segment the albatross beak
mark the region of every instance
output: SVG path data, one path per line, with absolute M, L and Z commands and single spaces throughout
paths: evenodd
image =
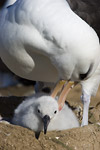
M 63 105 L 64 105 L 67 96 L 70 90 L 77 85 L 77 82 L 72 82 L 72 81 L 67 82 L 67 81 L 64 81 L 64 80 L 60 81 L 56 86 L 52 94 L 51 94 L 52 97 L 55 98 L 57 94 L 59 93 L 59 91 L 61 91 L 58 101 L 59 110 L 61 110 L 63 108 Z M 63 88 L 63 89 L 62 89 Z M 62 90 L 62 91 L 61 90 Z
M 51 95 L 54 99 L 60 91 L 61 91 L 63 87 L 66 82 L 65 80 L 62 80 L 58 82 Z
M 65 85 L 65 86 L 60 95 L 58 101 L 59 110 L 61 110 L 63 107 L 66 100 L 68 94 L 70 90 L 74 87 L 76 87 L 74 86 L 78 83 L 70 81 Z
M 44 134 L 48 133 L 47 132 L 47 128 L 50 121 L 50 117 L 47 115 L 45 115 L 42 120 L 43 120 L 44 126 Z

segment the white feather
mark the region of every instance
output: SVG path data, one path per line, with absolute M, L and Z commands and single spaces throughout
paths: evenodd
M 96 91 L 99 85 L 100 81 L 100 48 L 99 39 L 95 31 L 84 21 L 72 11 L 66 0 L 17 0 L 13 5 L 7 8 L 3 8 L 0 13 L 0 56 L 3 61 L 8 67 L 12 71 L 16 74 L 24 78 L 32 80 L 47 82 L 56 82 L 61 79 L 68 80 L 78 81 L 82 81 L 79 74 L 87 74 L 86 79 L 82 82 L 83 94 L 83 102 L 88 102 L 84 105 L 85 114 L 83 111 L 83 125 L 88 124 L 88 118 L 85 118 L 88 113 L 89 104 L 90 98 Z
M 37 132 L 41 132 L 39 131 L 43 130 L 43 123 L 42 118 L 46 115 L 48 115 L 50 118 L 50 122 L 48 126 L 48 131 L 55 130 L 63 130 L 75 127 L 79 127 L 79 123 L 75 115 L 69 107 L 65 104 L 62 110 L 60 111 L 58 111 L 58 104 L 56 100 L 49 96 L 44 95 L 40 96 L 40 94 L 39 94 L 32 96 L 33 97 L 27 99 L 19 105 L 15 112 L 12 122 L 15 124 L 23 126 L 31 129 Z M 40 111 L 40 113 L 38 113 L 38 108 Z M 57 112 L 55 115 L 54 112 L 57 111 Z
M 51 82 L 56 82 L 60 78 L 67 80 L 71 79 L 72 80 L 79 80 L 79 73 L 86 73 L 90 66 L 93 62 L 93 67 L 91 71 L 91 75 L 93 74 L 97 67 L 100 57 L 100 51 L 99 40 L 94 30 L 86 23 L 74 13 L 73 13 L 68 4 L 65 0 L 26 0 L 28 1 L 22 0 L 17 0 L 11 7 L 3 9 L 0 15 L 0 55 L 5 64 L 16 74 L 22 77 L 33 80 Z

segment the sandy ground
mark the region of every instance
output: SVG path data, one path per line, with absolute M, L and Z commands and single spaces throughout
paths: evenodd
M 4 123 L 0 123 L 0 150 L 23 150 L 21 149 L 28 150 L 100 150 L 100 88 L 99 90 L 96 97 L 92 98 L 89 111 L 89 125 L 84 127 L 69 129 L 71 130 L 62 131 L 48 132 L 46 136 L 42 133 L 41 133 L 38 141 L 35 137 L 35 136 L 34 132 L 28 129 L 22 127 Z M 0 96 L 1 94 L 0 101 L 0 114 L 4 117 L 12 117 L 14 110 L 25 98 L 25 96 L 32 95 L 30 94 L 34 93 L 34 89 L 31 85 L 30 87 L 17 86 L 15 87 L 11 87 L 3 89 L 0 89 Z M 69 104 L 73 107 L 75 112 L 78 117 L 80 122 L 81 122 L 82 116 L 82 112 L 83 108 L 80 98 L 81 93 L 80 86 L 78 86 L 70 92 L 68 97 L 67 100 Z

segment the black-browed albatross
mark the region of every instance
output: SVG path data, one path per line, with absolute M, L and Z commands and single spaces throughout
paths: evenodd
M 61 80 L 65 80 L 68 81 L 61 93 L 59 100 L 59 109 L 62 109 L 67 95 L 69 90 L 78 82 L 82 84 L 82 99 L 84 106 L 82 125 L 88 125 L 88 111 L 90 100 L 91 95 L 95 94 L 100 82 L 100 50 L 99 39 L 95 31 L 90 26 L 71 10 L 70 6 L 66 0 L 26 0 L 17 0 L 14 4 L 8 7 L 3 9 L 0 13 L 0 55 L 2 60 L 8 67 L 12 71 L 16 74 L 27 79 L 39 81 L 52 82 L 57 82 Z M 51 96 L 55 97 L 58 92 L 62 87 L 64 83 L 60 82 L 54 90 Z
M 30 129 L 35 131 L 37 136 L 37 132 L 38 134 L 43 130 L 44 130 L 45 135 L 48 129 L 48 131 L 59 130 L 64 130 L 76 127 L 79 127 L 79 123 L 76 116 L 75 115 L 71 109 L 71 107 L 70 109 L 66 103 L 61 111 L 58 110 L 58 105 L 57 100 L 56 100 L 50 96 L 44 94 L 38 93 L 40 94 L 34 94 L 33 96 L 26 98 L 26 100 L 21 103 L 15 110 L 14 115 L 12 121 L 13 124 L 20 125 L 24 127 L 30 128 Z

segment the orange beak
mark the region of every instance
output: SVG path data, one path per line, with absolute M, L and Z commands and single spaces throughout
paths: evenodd
M 64 86 L 66 82 L 65 80 L 62 80 L 58 82 L 53 91 L 51 95 L 54 99 L 60 91 L 61 93 L 61 91 Z
M 61 110 L 63 107 L 66 100 L 68 94 L 71 89 L 76 86 L 77 82 L 68 81 L 70 82 L 68 82 L 63 80 L 59 82 L 56 86 L 52 94 L 51 95 L 54 99 L 60 91 L 61 91 L 58 101 L 59 110 Z

